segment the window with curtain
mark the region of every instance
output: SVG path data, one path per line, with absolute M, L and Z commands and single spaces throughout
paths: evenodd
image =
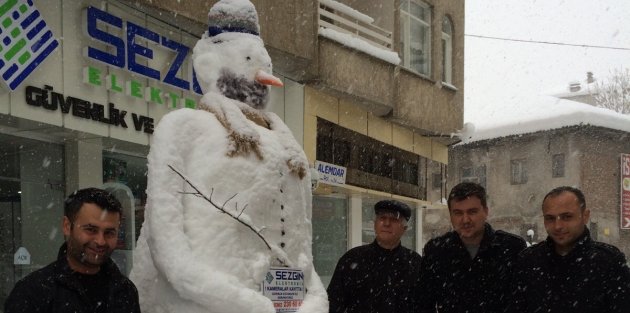
M 400 24 L 401 30 L 400 51 L 404 66 L 416 72 L 429 76 L 431 73 L 431 14 L 431 8 L 423 2 L 410 0 L 402 0 L 400 8 Z

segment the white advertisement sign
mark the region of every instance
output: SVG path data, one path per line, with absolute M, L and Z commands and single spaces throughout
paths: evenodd
M 319 180 L 320 182 L 332 185 L 337 185 L 341 186 L 345 185 L 347 169 L 345 167 L 332 164 L 320 161 L 315 161 L 315 167 L 319 174 Z
M 305 292 L 303 271 L 299 269 L 287 268 L 270 268 L 261 286 L 263 295 L 272 300 L 277 313 L 284 313 L 297 312 L 303 301 Z

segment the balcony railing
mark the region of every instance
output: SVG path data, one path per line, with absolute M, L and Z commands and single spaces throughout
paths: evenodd
M 393 42 L 392 39 L 392 33 L 373 24 L 374 20 L 370 17 L 357 11 L 346 5 L 333 0 L 319 0 L 319 27 L 333 30 L 342 33 L 351 35 L 360 38 L 377 47 L 392 51 Z

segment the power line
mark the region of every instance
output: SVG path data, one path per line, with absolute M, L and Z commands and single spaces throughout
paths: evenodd
M 464 35 L 468 37 L 473 37 L 487 39 L 518 42 L 530 43 L 547 44 L 552 45 L 569 46 L 589 48 L 609 49 L 630 51 L 630 48 L 621 47 L 601 46 L 596 45 L 576 44 L 556 42 L 543 41 L 529 40 L 506 38 L 488 36 L 469 34 Z

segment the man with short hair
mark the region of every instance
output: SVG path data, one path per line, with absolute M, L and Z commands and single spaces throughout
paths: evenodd
M 587 207 L 583 193 L 577 188 L 564 186 L 553 189 L 544 197 L 542 207 L 544 225 L 548 235 L 547 239 L 527 249 L 520 254 L 516 264 L 515 294 L 508 312 L 547 312 L 551 313 L 570 312 L 602 312 L 613 313 L 630 312 L 630 272 L 623 254 L 614 246 L 592 240 L 587 226 L 590 216 L 590 211 Z
M 465 182 L 457 185 L 449 192 L 448 203 L 451 223 L 454 230 L 431 240 L 425 245 L 421 271 L 421 292 L 416 296 L 420 298 L 421 306 L 420 312 L 451 312 L 455 313 L 470 312 L 490 313 L 503 311 L 506 305 L 506 290 L 510 285 L 510 273 L 517 254 L 526 247 L 525 241 L 518 236 L 494 229 L 487 223 L 488 212 L 486 191 L 480 184 Z
M 121 216 L 121 205 L 112 195 L 103 190 L 95 188 L 87 188 L 76 191 L 66 199 L 62 227 L 66 242 L 60 248 L 57 260 L 45 267 L 30 274 L 18 282 L 5 302 L 5 313 L 59 312 L 140 313 L 137 290 L 131 281 L 123 276 L 110 257 L 116 246 Z
M 415 294 L 418 290 L 419 269 L 421 258 L 416 252 L 401 246 L 401 239 L 407 228 L 407 223 L 411 216 L 411 208 L 404 203 L 394 200 L 384 200 L 376 203 L 374 207 L 375 213 L 374 228 L 376 239 L 370 244 L 353 248 L 341 257 L 339 261 L 327 290 L 330 304 L 330 313 L 388 313 L 392 312 L 401 313 L 409 313 L 416 312 L 416 299 Z

